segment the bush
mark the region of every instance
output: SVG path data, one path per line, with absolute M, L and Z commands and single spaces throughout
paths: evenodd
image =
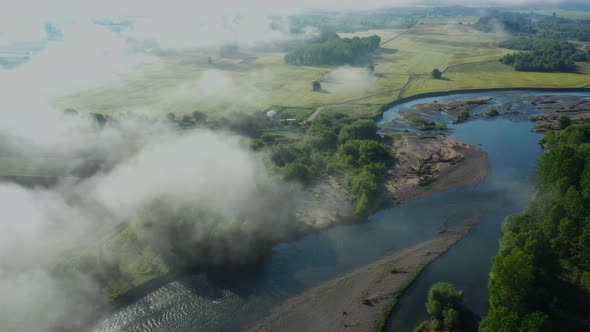
M 370 204 L 370 202 L 367 194 L 363 193 L 358 200 L 356 205 L 355 214 L 358 216 L 364 216 L 368 215 L 371 209 Z
M 431 287 L 429 291 L 426 305 L 427 311 L 432 317 L 434 319 L 442 321 L 446 312 L 449 317 L 455 314 L 447 312 L 451 309 L 460 312 L 463 310 L 463 302 L 462 293 L 455 289 L 452 284 L 444 282 L 438 282 Z
M 358 120 L 353 123 L 349 125 L 344 126 L 340 131 L 338 137 L 339 143 L 345 143 L 346 141 L 355 139 L 358 140 L 376 140 L 378 136 L 377 135 L 378 128 L 375 123 L 371 120 Z
M 289 164 L 283 168 L 282 172 L 285 180 L 290 181 L 294 181 L 307 182 L 313 178 L 313 174 L 309 167 L 302 164 L 303 163 L 295 162 Z
M 571 125 L 571 120 L 568 116 L 562 115 L 561 117 L 560 115 L 557 121 L 560 129 L 565 129 Z
M 492 107 L 489 108 L 487 112 L 484 113 L 485 116 L 489 117 L 493 117 L 499 115 L 499 113 L 496 108 L 492 106 Z
M 445 122 L 440 122 L 435 125 L 435 130 L 440 131 L 444 131 L 448 130 L 448 128 Z
M 262 135 L 261 135 L 260 139 L 265 143 L 271 143 L 275 141 L 275 135 L 270 134 L 266 133 Z
M 273 163 L 280 167 L 283 167 L 289 163 L 293 162 L 298 158 L 301 153 L 301 151 L 297 149 L 294 145 L 277 145 L 272 149 L 271 154 L 271 159 Z
M 321 91 L 321 84 L 318 80 L 312 82 L 312 91 L 317 92 Z
M 442 72 L 437 68 L 435 68 L 431 73 L 432 78 L 435 79 L 441 79 L 442 77 Z
M 430 130 L 435 129 L 436 125 L 434 121 L 418 116 L 415 115 L 410 118 L 409 122 L 415 127 L 420 130 Z
M 457 123 L 461 123 L 466 121 L 468 120 L 470 115 L 468 111 L 462 111 L 459 115 L 456 121 Z

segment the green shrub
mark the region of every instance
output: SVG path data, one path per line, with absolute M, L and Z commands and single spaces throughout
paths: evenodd
M 557 121 L 560 129 L 565 129 L 571 125 L 571 120 L 568 116 L 562 115 L 561 117 L 560 115 Z
M 289 164 L 282 169 L 283 177 L 284 175 L 285 180 L 290 181 L 294 181 L 307 182 L 313 178 L 313 174 L 309 167 L 302 164 L 303 163 L 295 162 Z
M 444 122 L 440 122 L 435 125 L 435 130 L 440 131 L 444 131 L 448 130 L 447 124 Z
M 375 123 L 371 120 L 358 120 L 353 123 L 349 125 L 344 126 L 339 132 L 338 139 L 340 143 L 344 143 L 350 140 L 375 140 L 378 138 L 377 134 L 378 128 Z

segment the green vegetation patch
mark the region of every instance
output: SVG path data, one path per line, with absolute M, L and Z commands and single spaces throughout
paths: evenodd
M 284 58 L 285 63 L 292 65 L 309 65 L 313 66 L 334 65 L 354 65 L 367 63 L 370 59 L 370 54 L 378 49 L 381 41 L 380 37 L 376 35 L 362 38 L 358 37 L 348 38 L 341 38 L 337 33 L 331 32 L 322 32 L 318 42 L 296 48 L 287 53 Z
M 301 122 L 307 119 L 307 117 L 313 113 L 314 109 L 311 108 L 285 107 L 279 113 L 281 119 L 283 120 L 294 119 L 299 122 Z
M 587 319 L 580 319 L 589 315 L 590 294 L 587 289 L 587 274 L 590 270 L 590 184 L 590 125 L 572 125 L 561 131 L 547 133 L 541 141 L 549 149 L 539 160 L 537 172 L 540 190 L 524 212 L 508 217 L 504 223 L 499 253 L 494 257 L 489 284 L 489 312 L 481 324 L 481 331 L 549 331 L 553 329 L 568 331 L 582 331 L 590 329 L 590 324 Z
M 528 51 L 526 52 L 508 54 L 503 57 L 501 61 L 506 64 L 513 66 L 518 71 L 562 72 L 575 71 L 577 68 L 575 63 L 588 61 L 590 55 L 585 51 L 578 51 L 574 45 L 564 40 L 536 37 L 517 37 L 500 43 L 500 47 L 516 50 Z

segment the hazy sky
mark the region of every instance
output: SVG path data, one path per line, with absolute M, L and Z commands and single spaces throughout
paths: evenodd
M 510 5 L 521 5 L 529 3 L 542 3 L 555 4 L 563 1 L 557 0 L 366 0 L 362 1 L 354 0 L 285 0 L 281 1 L 271 0 L 223 0 L 209 1 L 199 0 L 195 1 L 183 0 L 129 0 L 125 1 L 109 0 L 98 1 L 62 0 L 44 1 L 30 0 L 4 1 L 1 15 L 7 17 L 35 15 L 70 15 L 80 17 L 84 17 L 108 15 L 157 15 L 175 13 L 186 15 L 200 16 L 200 14 L 214 12 L 225 12 L 229 10 L 242 11 L 291 11 L 309 8 L 373 8 L 377 7 L 429 3 L 452 4 L 463 4 L 481 6 L 487 6 L 495 4 Z

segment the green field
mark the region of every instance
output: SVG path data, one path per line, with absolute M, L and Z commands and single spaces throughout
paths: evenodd
M 464 25 L 457 24 L 458 20 L 431 18 L 420 22 L 410 30 L 388 29 L 341 34 L 343 37 L 364 36 L 376 34 L 382 37 L 382 45 L 375 58 L 375 79 L 369 84 L 358 86 L 344 82 L 322 82 L 323 92 L 312 92 L 310 84 L 331 69 L 327 67 L 290 66 L 283 63 L 283 53 L 263 52 L 250 52 L 247 60 L 221 58 L 213 56 L 213 63 L 208 65 L 206 52 L 177 56 L 168 56 L 161 62 L 145 65 L 136 72 L 125 77 L 122 83 L 81 92 L 77 94 L 57 99 L 54 103 L 60 107 L 72 107 L 78 110 L 111 114 L 132 111 L 159 113 L 174 112 L 178 114 L 188 113 L 197 110 L 207 113 L 211 116 L 222 116 L 235 112 L 253 112 L 275 107 L 300 107 L 307 108 L 340 103 L 373 97 L 379 97 L 376 102 L 385 103 L 397 98 L 397 94 L 414 76 L 428 73 L 435 67 L 443 68 L 455 64 L 496 59 L 507 52 L 494 46 L 499 40 L 498 36 L 482 33 Z M 459 18 L 467 22 L 474 19 Z M 203 89 L 201 82 L 208 87 Z
M 558 87 L 583 87 L 590 84 L 590 67 L 588 63 L 580 64 L 580 73 L 548 73 L 526 72 L 517 72 L 511 67 L 503 64 L 498 61 L 487 62 L 471 64 L 467 64 L 454 67 L 443 75 L 443 80 L 435 80 L 428 76 L 423 77 L 418 80 L 407 89 L 403 96 L 408 97 L 414 95 L 428 92 L 447 91 L 465 89 L 494 88 L 541 87 L 545 88 Z

